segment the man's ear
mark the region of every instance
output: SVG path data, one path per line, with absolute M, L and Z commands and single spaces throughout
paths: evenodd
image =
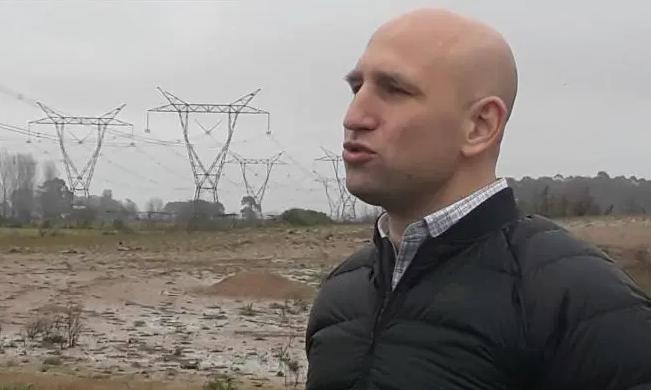
M 464 144 L 461 150 L 462 154 L 467 157 L 474 157 L 495 146 L 500 145 L 508 113 L 506 106 L 502 100 L 496 96 L 489 96 L 481 99 L 473 104 L 470 110 L 470 118 L 464 134 Z

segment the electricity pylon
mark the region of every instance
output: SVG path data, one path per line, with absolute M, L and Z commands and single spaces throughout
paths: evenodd
M 48 117 L 28 122 L 28 128 L 30 132 L 33 125 L 38 125 L 51 124 L 55 126 L 59 145 L 63 156 L 63 160 L 68 180 L 69 190 L 73 192 L 75 198 L 77 199 L 81 196 L 87 199 L 89 195 L 89 191 L 93 176 L 100 154 L 102 144 L 107 128 L 111 126 L 120 127 L 130 127 L 133 131 L 133 125 L 115 118 L 118 114 L 125 106 L 124 104 L 111 111 L 99 117 L 71 116 L 63 115 L 57 112 L 41 103 L 37 103 L 40 108 L 44 111 Z M 92 126 L 97 128 L 97 140 L 89 158 L 84 164 L 82 169 L 79 169 L 80 165 L 74 162 L 67 150 L 65 144 L 66 134 L 65 130 L 66 126 Z M 75 137 L 73 133 L 67 133 L 76 140 L 78 144 L 83 145 L 86 138 L 82 139 Z
M 325 188 L 326 195 L 328 199 L 331 211 L 331 216 L 338 220 L 349 221 L 356 219 L 356 204 L 357 198 L 348 192 L 346 185 L 346 181 L 343 170 L 343 161 L 342 157 L 331 152 L 323 147 L 324 156 L 317 159 L 314 161 L 330 162 L 332 166 L 334 175 L 334 179 L 328 179 L 317 174 L 318 178 L 317 181 L 321 182 Z M 331 193 L 331 185 L 335 185 L 336 199 Z
M 282 152 L 266 159 L 254 159 L 241 157 L 235 153 L 231 152 L 233 159 L 226 163 L 236 163 L 240 165 L 243 179 L 248 197 L 255 202 L 254 208 L 260 215 L 262 212 L 262 203 L 268 184 L 271 172 L 275 165 L 286 165 L 286 163 L 279 160 L 283 153 Z M 257 189 L 252 186 L 248 177 L 247 176 L 247 165 L 264 165 L 266 168 L 265 175 L 262 180 L 262 182 Z
M 159 92 L 168 100 L 169 104 L 147 110 L 147 127 L 146 132 L 150 132 L 149 125 L 149 114 L 154 112 L 165 113 L 178 113 L 195 184 L 195 191 L 194 198 L 195 202 L 200 199 L 203 192 L 210 192 L 213 202 L 218 202 L 218 185 L 223 172 L 225 161 L 239 115 L 244 114 L 261 114 L 267 116 L 267 134 L 270 133 L 269 123 L 270 113 L 248 105 L 251 100 L 259 93 L 259 89 L 240 98 L 229 104 L 201 104 L 189 103 L 158 87 Z M 195 146 L 190 139 L 189 130 L 189 115 L 194 114 L 225 114 L 228 118 L 228 126 L 225 140 L 216 156 L 207 165 L 202 161 L 196 151 Z M 213 130 L 208 131 L 204 129 L 208 133 Z

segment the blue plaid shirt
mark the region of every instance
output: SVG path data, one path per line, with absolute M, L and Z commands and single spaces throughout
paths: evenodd
M 415 256 L 419 247 L 429 236 L 436 237 L 442 234 L 477 207 L 494 195 L 508 187 L 506 179 L 502 178 L 451 205 L 424 217 L 424 218 L 409 225 L 405 230 L 398 250 L 394 247 L 395 256 L 396 260 L 392 278 L 392 288 L 394 290 Z M 384 213 L 378 220 L 378 229 L 381 237 L 388 237 L 388 214 Z

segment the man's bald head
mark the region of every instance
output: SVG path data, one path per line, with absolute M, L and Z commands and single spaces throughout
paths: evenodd
M 491 95 L 499 96 L 506 106 L 509 116 L 513 108 L 517 92 L 517 68 L 511 48 L 502 35 L 493 28 L 479 21 L 443 9 L 421 8 L 402 15 L 382 25 L 375 33 L 369 42 L 369 46 L 375 43 L 385 44 L 390 42 L 408 46 L 425 54 L 434 63 L 447 64 L 457 77 L 459 82 L 471 99 Z
M 347 165 L 347 184 L 351 192 L 369 203 L 398 208 L 411 196 L 429 196 L 445 187 L 445 191 L 462 193 L 493 181 L 503 133 L 514 103 L 517 89 L 517 74 L 513 53 L 501 34 L 485 24 L 445 10 L 433 9 L 420 9 L 400 16 L 382 25 L 372 36 L 364 53 L 347 79 L 355 96 L 344 119 L 345 137 L 351 150 L 368 149 L 374 151 L 373 158 L 358 159 L 347 150 L 344 155 Z

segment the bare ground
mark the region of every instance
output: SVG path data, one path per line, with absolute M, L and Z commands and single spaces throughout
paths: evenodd
M 32 383 L 43 390 L 88 389 L 198 389 L 217 373 L 237 378 L 240 389 L 292 387 L 297 381 L 299 388 L 305 379 L 304 331 L 310 304 L 321 280 L 330 269 L 372 236 L 368 226 L 334 226 L 306 229 L 280 227 L 240 230 L 218 233 L 140 233 L 129 235 L 107 235 L 86 231 L 39 235 L 37 231 L 0 231 L 0 383 Z M 562 223 L 580 237 L 596 242 L 616 259 L 646 288 L 651 289 L 651 258 L 649 247 L 651 240 L 651 220 L 642 218 L 610 219 L 571 219 Z M 70 304 L 80 304 L 83 328 L 76 347 L 68 347 L 42 334 L 32 335 L 36 320 L 46 321 L 65 317 Z
M 157 233 L 126 236 L 101 236 L 96 233 L 61 233 L 54 237 L 40 237 L 34 232 L 6 232 L 0 239 L 0 319 L 2 326 L 0 336 L 0 372 L 25 375 L 46 371 L 49 375 L 64 374 L 99 382 L 129 380 L 133 386 L 150 381 L 161 383 L 179 382 L 185 385 L 200 385 L 217 373 L 229 374 L 254 386 L 268 388 L 304 381 L 304 329 L 310 302 L 322 277 L 343 257 L 362 244 L 369 235 L 369 228 L 352 226 L 311 229 L 268 228 L 220 233 Z M 37 319 L 51 320 L 64 313 L 70 304 L 81 305 L 83 329 L 77 346 L 70 348 L 50 342 L 51 337 L 29 337 L 28 332 Z M 72 383 L 55 389 L 75 388 Z

